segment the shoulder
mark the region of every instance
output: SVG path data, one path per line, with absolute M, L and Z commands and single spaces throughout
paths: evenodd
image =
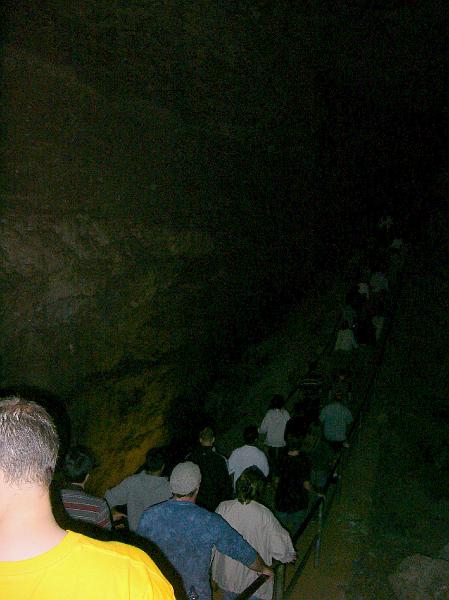
M 261 460 L 263 461 L 267 461 L 267 457 L 265 453 L 260 449 L 254 446 L 253 454 Z
M 80 489 L 62 489 L 61 494 L 63 501 L 69 501 L 72 499 L 76 499 L 77 502 L 84 504 L 100 507 L 107 506 L 107 502 L 104 498 L 100 498 L 87 493 Z
M 146 473 L 145 471 L 141 471 L 140 473 L 136 474 L 134 474 L 124 479 L 121 483 L 123 485 L 132 486 L 136 484 L 140 481 L 146 480 L 147 479 L 151 477 L 151 476 Z
M 145 474 L 146 473 L 142 472 L 141 473 L 132 475 L 125 478 L 119 483 L 110 490 L 114 490 L 116 488 L 122 487 L 122 488 L 131 486 L 136 482 L 142 478 L 142 474 L 145 475 Z
M 193 462 L 200 460 L 204 455 L 205 453 L 203 448 L 201 447 L 196 447 L 186 456 L 186 460 Z
M 175 501 L 169 499 L 154 505 L 150 506 L 146 508 L 142 515 L 142 519 L 146 519 L 150 520 L 157 517 L 161 517 L 166 514 L 170 514 L 176 511 Z
M 248 513 L 255 515 L 266 521 L 276 520 L 271 510 L 265 506 L 254 500 L 245 505 L 244 506 Z
M 214 452 L 216 451 L 210 453 L 210 460 L 217 465 L 226 466 L 227 462 L 227 460 L 223 455 L 218 452 Z
M 158 571 L 158 569 L 150 557 L 143 551 L 138 548 L 121 542 L 113 541 L 103 541 L 88 537 L 82 534 L 76 533 L 69 531 L 68 534 L 71 538 L 71 543 L 81 552 L 95 556 L 109 557 L 110 561 L 116 563 L 117 565 L 122 564 L 135 563 L 138 565 L 145 565 Z
M 230 461 L 241 455 L 245 450 L 245 446 L 243 446 L 233 450 L 229 458 L 229 462 Z
M 151 584 L 153 598 L 173 598 L 173 589 L 150 557 L 140 549 L 123 543 L 114 541 L 106 542 L 98 540 L 76 533 L 69 531 L 67 536 L 70 536 L 69 542 L 77 555 L 75 559 L 78 565 L 80 560 L 98 569 L 105 568 L 121 577 L 129 579 L 133 594 L 141 590 L 145 590 Z
M 222 516 L 232 509 L 236 501 L 237 500 L 225 500 L 227 501 L 222 501 L 218 506 L 215 512 L 220 515 Z

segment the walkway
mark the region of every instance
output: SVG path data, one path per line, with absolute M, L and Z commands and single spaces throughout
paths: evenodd
M 374 484 L 378 454 L 378 422 L 370 415 L 360 433 L 360 438 L 348 452 L 347 463 L 344 471 L 341 501 L 335 500 L 325 522 L 322 543 L 320 566 L 316 569 L 311 558 L 290 597 L 296 600 L 347 600 L 346 591 L 352 576 L 357 570 L 361 561 L 360 553 L 363 539 L 368 533 L 368 517 L 371 506 L 371 492 Z M 298 547 L 299 557 L 303 555 L 304 542 L 300 540 Z M 287 579 L 291 570 L 287 570 Z

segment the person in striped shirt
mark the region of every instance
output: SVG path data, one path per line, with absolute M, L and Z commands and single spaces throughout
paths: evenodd
M 64 507 L 67 512 L 72 518 L 84 521 L 108 529 L 112 528 L 110 512 L 109 506 L 105 500 L 91 495 L 83 490 L 92 470 L 95 466 L 95 460 L 90 450 L 83 446 L 80 445 L 70 448 L 64 459 L 64 472 L 70 484 L 61 490 L 61 496 Z

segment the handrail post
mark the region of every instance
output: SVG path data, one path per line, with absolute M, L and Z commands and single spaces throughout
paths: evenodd
M 314 566 L 317 567 L 319 566 L 320 558 L 321 540 L 323 524 L 323 516 L 324 498 L 319 505 L 318 518 L 318 526 L 315 547 Z
M 281 563 L 275 569 L 273 597 L 273 600 L 282 600 L 283 598 L 285 577 L 285 564 Z

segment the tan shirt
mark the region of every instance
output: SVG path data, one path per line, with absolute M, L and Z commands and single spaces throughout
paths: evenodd
M 295 553 L 289 533 L 284 529 L 269 509 L 255 501 L 243 505 L 237 500 L 229 500 L 221 503 L 216 510 L 232 527 L 240 533 L 243 537 L 259 554 L 267 565 L 271 565 L 273 558 L 285 563 L 294 559 Z M 246 567 L 241 563 L 215 550 L 212 567 L 212 576 L 221 589 L 239 594 L 260 575 Z M 264 600 L 271 600 L 273 593 L 273 584 L 272 580 L 262 585 L 254 595 Z

